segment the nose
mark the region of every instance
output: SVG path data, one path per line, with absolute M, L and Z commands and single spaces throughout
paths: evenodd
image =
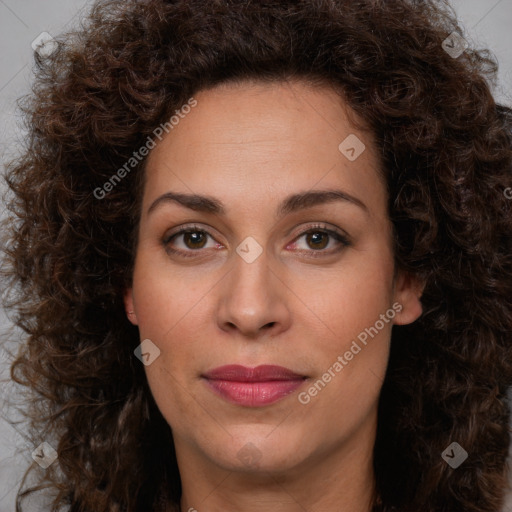
M 225 276 L 220 284 L 220 295 L 217 310 L 217 320 L 219 328 L 228 332 L 237 332 L 247 338 L 255 339 L 266 335 L 275 336 L 289 328 L 291 323 L 291 314 L 287 300 L 290 296 L 290 291 L 285 283 L 269 265 L 264 251 L 255 261 L 249 263 L 237 255 L 234 255 L 233 268 Z

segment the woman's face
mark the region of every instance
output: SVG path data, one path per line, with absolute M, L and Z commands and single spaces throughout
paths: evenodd
M 371 137 L 353 128 L 347 119 L 344 104 L 334 90 L 297 83 L 225 85 L 195 94 L 197 105 L 189 109 L 149 154 L 132 288 L 126 291 L 125 301 L 130 320 L 140 328 L 140 340 L 150 339 L 153 345 L 145 345 L 147 379 L 157 404 L 173 431 L 180 469 L 192 463 L 234 471 L 294 471 L 328 459 L 357 457 L 369 460 L 374 441 L 378 398 L 386 370 L 392 325 L 413 322 L 421 313 L 419 283 L 401 273 L 394 277 L 391 225 L 387 213 L 386 188 L 378 173 L 379 159 Z M 265 364 L 287 369 L 266 368 L 250 371 Z M 246 368 L 222 368 L 228 365 L 239 365 Z

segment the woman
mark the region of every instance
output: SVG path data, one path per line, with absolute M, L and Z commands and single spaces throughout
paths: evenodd
M 435 511 L 499 511 L 507 488 L 506 460 L 510 437 L 506 391 L 512 384 L 512 318 L 511 203 L 505 192 L 512 182 L 511 111 L 495 103 L 486 78 L 494 78 L 496 64 L 481 51 L 466 48 L 452 12 L 444 2 L 317 0 L 313 1 L 98 1 L 84 29 L 61 40 L 56 52 L 41 60 L 34 93 L 26 106 L 31 133 L 25 153 L 7 170 L 14 214 L 4 268 L 12 283 L 9 305 L 27 336 L 11 377 L 34 392 L 29 415 L 34 436 L 34 467 L 42 484 L 55 492 L 52 510 L 89 511 Z

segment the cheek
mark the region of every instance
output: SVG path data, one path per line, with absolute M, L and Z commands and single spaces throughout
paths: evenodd
M 211 290 L 211 282 L 198 273 L 194 275 L 190 270 L 182 273 L 175 266 L 172 270 L 168 262 L 163 262 L 142 251 L 138 256 L 133 275 L 133 293 L 139 329 L 141 337 L 153 338 L 164 341 L 168 338 L 181 322 L 190 322 L 190 317 L 194 317 L 201 308 L 205 298 Z
M 340 349 L 350 340 L 354 339 L 358 334 L 373 325 L 392 306 L 393 294 L 393 262 L 391 253 L 384 247 L 379 250 L 354 251 L 339 268 L 323 274 L 313 271 L 309 275 L 303 274 L 300 281 L 295 281 L 294 288 L 309 310 L 314 313 L 310 317 L 328 337 L 333 348 Z M 388 335 L 391 326 L 386 323 Z
M 308 302 L 315 315 L 309 315 L 310 330 L 315 330 L 316 334 L 315 353 L 311 355 L 319 372 L 314 378 L 328 382 L 326 391 L 321 391 L 324 403 L 330 402 L 339 405 L 344 411 L 367 410 L 378 396 L 385 374 L 388 360 L 392 325 L 396 313 L 392 306 L 393 300 L 393 263 L 391 253 L 383 250 L 355 254 L 354 259 L 347 263 L 346 267 L 326 279 L 322 279 L 309 289 Z M 303 285 L 302 296 L 306 291 L 306 280 Z M 318 388 L 322 388 L 323 384 L 319 383 Z
M 137 306 L 137 315 L 141 340 L 149 338 L 160 348 L 160 355 L 152 364 L 144 368 L 150 389 L 157 406 L 168 423 L 174 429 L 187 429 L 190 423 L 197 424 L 204 422 L 194 391 L 188 389 L 195 371 L 201 367 L 201 355 L 205 351 L 204 342 L 205 336 L 200 331 L 203 325 L 205 312 L 203 308 L 205 302 L 200 300 L 208 292 L 209 287 L 183 287 L 181 281 L 155 274 L 147 270 L 141 270 L 138 275 L 134 275 L 133 291 Z
M 159 364 L 155 363 L 150 366 L 146 367 L 146 375 L 151 393 L 160 412 L 172 429 L 181 436 L 189 436 L 191 425 L 202 425 L 201 430 L 204 436 L 215 432 L 216 423 L 210 424 L 205 417 L 205 411 L 209 410 L 210 403 L 204 401 L 203 397 L 197 393 L 197 389 L 189 389 L 187 384 L 179 373 L 179 365 L 173 368 L 162 356 Z
M 299 398 L 309 414 L 305 421 L 312 421 L 324 440 L 330 440 L 341 432 L 345 435 L 357 431 L 370 415 L 375 413 L 379 395 L 385 377 L 389 353 L 392 323 L 395 312 L 388 300 L 388 289 L 384 287 L 363 287 L 345 288 L 346 295 L 339 291 L 331 295 L 333 303 L 324 305 L 324 310 L 330 314 L 325 322 L 329 329 L 323 329 L 323 336 L 318 333 L 314 352 L 311 357 L 315 361 L 314 366 L 317 371 L 312 377 L 310 385 Z M 339 432 L 333 434 L 332 425 L 339 425 Z M 337 299 L 337 307 L 332 305 Z

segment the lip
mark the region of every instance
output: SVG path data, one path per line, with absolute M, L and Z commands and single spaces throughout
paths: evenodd
M 208 386 L 213 392 L 232 403 L 250 407 L 261 407 L 279 401 L 297 389 L 304 382 L 307 377 L 296 373 L 284 367 L 273 365 L 263 365 L 252 368 L 236 365 L 226 365 L 211 370 L 202 376 Z

